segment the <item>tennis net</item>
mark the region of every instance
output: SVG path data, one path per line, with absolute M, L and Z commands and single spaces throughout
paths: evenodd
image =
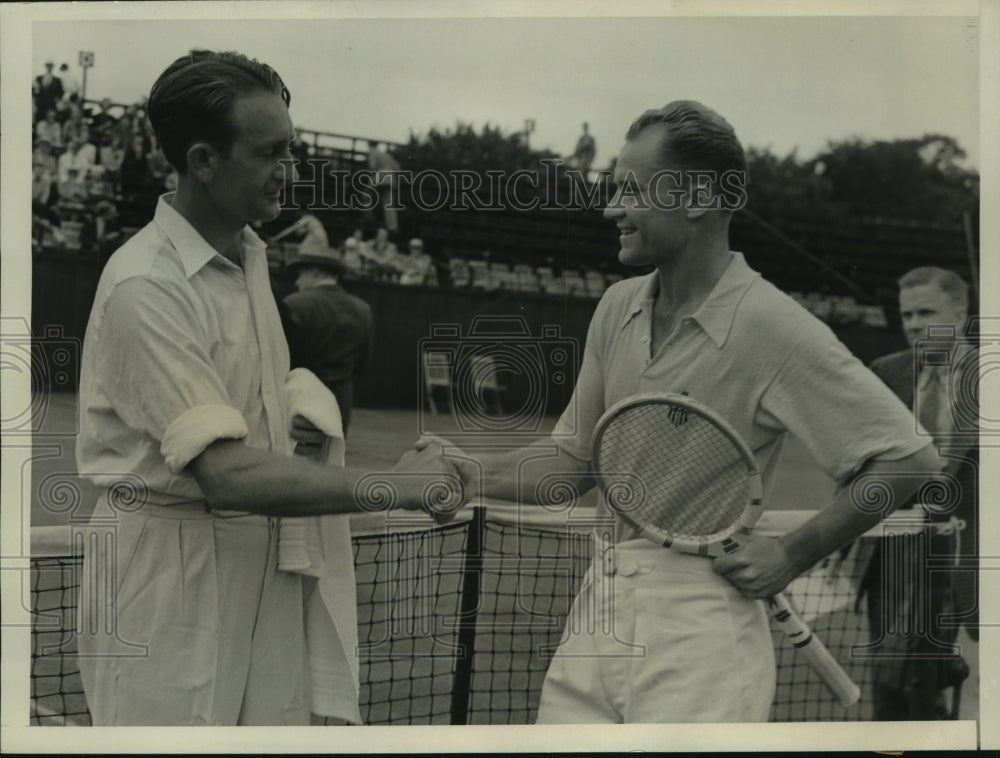
M 590 520 L 537 511 L 529 517 L 514 507 L 494 504 L 465 510 L 460 520 L 438 527 L 422 516 L 359 517 L 352 524 L 357 589 L 362 716 L 367 724 L 529 724 L 534 721 L 542 682 L 574 597 L 591 560 Z M 778 630 L 773 630 L 779 685 L 770 716 L 773 721 L 869 720 L 872 716 L 869 634 L 865 612 L 857 600 L 857 582 L 876 542 L 888 533 L 919 542 L 936 526 L 906 514 L 892 518 L 847 549 L 827 559 L 791 584 L 785 593 L 863 691 L 859 703 L 843 709 Z M 31 588 L 32 630 L 30 723 L 34 725 L 89 725 L 90 721 L 76 660 L 76 598 L 82 576 L 81 560 L 69 546 L 70 527 L 40 527 L 32 530 Z M 809 513 L 785 511 L 765 514 L 757 531 L 777 535 L 795 528 Z

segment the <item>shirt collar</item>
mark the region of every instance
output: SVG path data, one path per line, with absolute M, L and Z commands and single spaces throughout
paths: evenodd
M 619 328 L 624 329 L 627 324 L 647 306 L 654 300 L 657 287 L 657 273 L 655 271 L 644 277 L 644 283 L 637 291 L 632 301 L 630 306 L 626 311 L 622 322 Z
M 691 316 L 718 348 L 723 347 L 731 330 L 734 320 L 737 306 L 752 283 L 761 275 L 749 267 L 742 253 L 732 251 L 730 262 L 706 299 Z M 651 307 L 658 287 L 657 273 L 653 273 L 647 276 L 647 281 L 637 292 L 622 322 L 622 328 L 645 307 Z
M 194 227 L 177 211 L 171 206 L 175 193 L 168 193 L 160 196 L 153 220 L 166 235 L 177 252 L 185 271 L 185 275 L 189 278 L 197 273 L 212 260 L 217 257 L 229 265 L 234 265 L 214 249 Z M 248 226 L 241 231 L 241 241 L 248 253 L 252 251 L 266 252 L 266 245 L 254 231 Z

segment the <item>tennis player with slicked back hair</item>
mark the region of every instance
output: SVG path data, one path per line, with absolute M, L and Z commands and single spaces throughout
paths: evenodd
M 116 544 L 108 562 L 87 551 L 81 612 L 80 663 L 86 697 L 95 725 L 295 725 L 310 723 L 302 574 L 278 569 L 280 517 L 355 512 L 357 484 L 366 473 L 319 463 L 326 435 L 310 423 L 289 418 L 289 354 L 269 283 L 265 246 L 247 224 L 276 218 L 295 136 L 288 108 L 290 93 L 273 68 L 238 53 L 193 52 L 172 63 L 152 87 L 148 113 L 164 154 L 179 175 L 177 191 L 161 197 L 153 220 L 113 255 L 101 276 L 85 338 L 80 393 L 81 431 L 77 447 L 78 469 L 105 489 L 95 511 L 95 520 L 114 518 Z M 395 469 L 408 475 L 392 479 L 400 507 L 421 508 L 425 474 L 439 475 L 459 490 L 453 466 L 427 454 L 406 454 Z M 359 721 L 355 684 L 348 675 L 335 708 L 343 721 Z M 126 508 L 117 506 L 113 492 L 123 476 L 142 494 Z M 111 598 L 87 594 L 105 587 Z
M 607 543 L 599 545 L 543 684 L 537 723 L 752 722 L 767 720 L 775 686 L 775 666 L 767 615 L 761 599 L 778 594 L 797 575 L 876 524 L 887 512 L 870 513 L 856 507 L 849 486 L 863 476 L 881 477 L 898 505 L 941 465 L 926 437 L 916 435 L 910 414 L 900 401 L 841 344 L 829 329 L 750 268 L 742 254 L 729 250 L 728 227 L 733 214 L 746 198 L 746 162 L 732 126 L 711 109 L 693 101 L 676 101 L 638 117 L 629 129 L 612 178 L 618 187 L 604 215 L 620 229 L 618 260 L 629 266 L 654 266 L 653 273 L 620 281 L 605 292 L 592 319 L 573 398 L 541 451 L 519 450 L 481 457 L 482 481 L 468 481 L 468 491 L 528 503 L 543 501 L 553 477 L 563 477 L 581 492 L 592 486 L 591 441 L 599 420 L 615 403 L 642 393 L 674 393 L 692 398 L 720 415 L 750 447 L 763 474 L 764 506 L 786 434 L 797 435 L 823 469 L 843 487 L 835 499 L 800 528 L 778 540 L 750 535 L 738 551 L 712 559 L 671 550 L 643 538 L 620 517 Z M 441 441 L 422 440 L 417 449 L 437 448 Z M 820 508 L 820 503 L 802 502 L 802 508 Z

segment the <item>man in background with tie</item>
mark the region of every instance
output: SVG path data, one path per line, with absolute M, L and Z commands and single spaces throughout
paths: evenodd
M 940 510 L 929 510 L 930 521 L 948 521 L 953 517 L 966 522 L 959 539 L 961 558 L 973 563 L 977 552 L 977 499 L 978 442 L 975 433 L 966 434 L 971 419 L 978 418 L 978 408 L 970 405 L 969 381 L 975 382 L 978 367 L 973 346 L 963 338 L 968 312 L 968 285 L 955 273 L 935 267 L 919 267 L 908 272 L 899 280 L 901 325 L 910 348 L 875 360 L 870 367 L 914 412 L 922 428 L 934 437 L 940 454 L 948 463 L 944 473 L 953 477 L 958 491 Z M 875 720 L 928 720 L 948 718 L 942 691 L 963 679 L 968 670 L 960 656 L 948 653 L 948 647 L 956 641 L 958 629 L 954 620 L 944 624 L 939 616 L 960 617 L 972 639 L 978 639 L 975 572 L 969 571 L 929 570 L 914 554 L 915 543 L 889 551 L 885 539 L 874 551 L 861 588 L 866 596 L 872 643 L 876 644 L 873 661 Z M 952 553 L 951 537 L 938 536 L 931 539 L 929 554 L 935 557 Z M 918 502 L 919 494 L 902 508 L 912 508 Z

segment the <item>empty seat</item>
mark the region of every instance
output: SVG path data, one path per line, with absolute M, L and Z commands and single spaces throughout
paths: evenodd
M 564 270 L 562 274 L 562 281 L 563 279 L 566 294 L 583 296 L 588 292 L 583 278 L 578 271 L 572 270 Z
M 460 258 L 452 258 L 449 262 L 449 268 L 452 284 L 454 287 L 464 287 L 469 286 L 471 279 L 471 273 L 468 262 Z
M 509 290 L 517 290 L 518 276 L 512 272 L 508 263 L 494 262 L 489 265 L 491 276 L 497 286 Z
M 496 288 L 496 282 L 491 274 L 488 263 L 482 260 L 470 260 L 469 267 L 472 277 L 471 285 L 475 288 L 490 290 Z
M 595 298 L 600 298 L 606 289 L 606 285 L 603 273 L 595 271 L 588 271 L 585 276 L 586 293 Z
M 425 395 L 431 412 L 435 414 L 439 413 L 434 394 L 435 388 L 443 387 L 449 402 L 449 408 L 451 401 L 451 372 L 452 354 L 448 352 L 427 350 L 424 354 L 423 359 L 424 389 Z
M 526 264 L 519 264 L 514 266 L 513 274 L 516 278 L 516 286 L 519 291 L 536 293 L 540 291 L 540 286 L 538 277 L 533 267 Z

